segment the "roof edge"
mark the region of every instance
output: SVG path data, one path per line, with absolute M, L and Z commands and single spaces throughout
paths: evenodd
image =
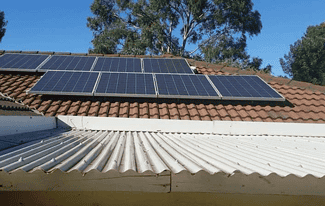
M 116 117 L 101 117 L 79 116 L 62 116 L 58 115 L 58 126 L 63 127 L 70 127 L 74 129 L 91 130 L 102 130 L 125 131 L 144 131 L 161 132 L 192 133 L 209 133 L 218 134 L 241 135 L 277 135 L 300 136 L 325 136 L 325 124 L 301 123 L 255 122 L 225 121 L 210 121 L 188 120 L 153 119 L 126 118 Z

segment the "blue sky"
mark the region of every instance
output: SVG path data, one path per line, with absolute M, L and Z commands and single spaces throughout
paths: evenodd
M 0 45 L 1 50 L 47 51 L 86 53 L 91 46 L 92 32 L 86 27 L 87 17 L 92 15 L 89 7 L 93 0 L 65 1 L 61 0 L 51 1 L 38 0 L 28 1 L 1 1 L 0 10 L 5 12 L 5 18 L 8 20 L 7 31 Z M 288 53 L 290 44 L 292 44 L 303 35 L 309 25 L 315 25 L 325 21 L 324 11 L 325 5 L 325 0 L 275 0 L 271 1 L 261 0 L 251 0 L 254 4 L 254 9 L 260 11 L 263 28 L 260 34 L 249 39 L 247 50 L 250 57 L 257 56 L 263 59 L 263 67 L 270 63 L 273 67 L 273 75 L 284 75 L 278 59 Z

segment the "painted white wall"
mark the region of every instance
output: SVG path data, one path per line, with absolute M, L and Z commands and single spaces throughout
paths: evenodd
M 61 127 L 63 125 L 78 129 L 99 130 L 118 130 L 141 131 L 152 131 L 173 132 L 208 133 L 231 134 L 240 134 L 261 135 L 265 134 L 270 135 L 282 135 L 325 136 L 325 124 L 297 123 L 285 123 L 263 122 L 251 122 L 229 121 L 206 121 L 184 120 L 147 119 L 133 118 L 96 117 L 65 116 L 58 116 L 59 121 L 58 122 Z
M 0 136 L 1 136 L 24 133 L 43 130 L 56 128 L 56 121 L 55 117 L 32 116 L 0 116 Z

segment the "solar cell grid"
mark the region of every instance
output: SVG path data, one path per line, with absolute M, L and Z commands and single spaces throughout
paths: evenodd
M 95 92 L 95 96 L 127 96 L 150 97 L 156 97 L 156 94 L 154 86 L 153 78 L 152 74 L 134 73 L 101 73 L 101 77 Z
M 0 68 L 1 70 L 18 71 L 36 71 L 36 68 L 49 56 L 47 55 L 46 55 L 26 54 L 4 54 L 4 55 L 0 57 Z
M 257 76 L 228 76 L 210 75 L 209 77 L 222 96 L 222 99 L 229 100 L 233 99 L 242 100 L 261 100 L 280 101 L 284 101 L 285 99 L 268 85 Z
M 193 75 L 189 74 L 189 75 L 184 74 L 180 75 L 176 74 L 155 74 L 157 82 L 158 93 L 158 97 L 171 98 L 190 98 L 213 99 L 220 99 L 218 94 L 204 75 Z
M 142 72 L 141 63 L 141 59 L 133 58 L 111 58 L 99 57 L 97 62 L 93 70 L 93 71 L 110 72 Z
M 66 70 L 85 71 L 90 71 L 93 64 L 96 58 L 94 57 L 90 57 L 70 56 L 66 56 L 54 55 L 56 56 L 52 56 L 41 68 L 40 71 L 53 70 Z
M 193 74 L 193 72 L 186 62 L 185 59 L 143 59 L 144 63 L 144 72 L 151 73 L 184 73 Z
M 98 77 L 99 73 L 95 72 L 81 72 L 59 71 L 48 71 L 36 84 L 35 86 L 31 88 L 30 93 L 43 94 L 74 95 L 91 95 Z

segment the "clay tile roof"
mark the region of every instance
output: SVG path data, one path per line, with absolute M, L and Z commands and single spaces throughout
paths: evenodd
M 240 121 L 286 122 L 325 123 L 325 87 L 274 76 L 260 72 L 248 71 L 244 71 L 237 68 L 229 67 L 188 59 L 189 64 L 196 67 L 198 73 L 212 75 L 258 75 L 285 97 L 287 101 L 283 103 L 262 102 L 226 101 L 170 100 L 119 98 L 94 98 L 87 99 L 80 97 L 67 96 L 63 97 L 46 95 L 27 94 L 26 91 L 32 87 L 40 78 L 42 74 L 15 72 L 0 72 L 0 92 L 17 101 L 21 101 L 26 107 L 35 109 L 47 116 L 69 115 L 112 117 L 144 118 L 194 120 L 204 120 L 208 121 L 215 120 Z M 58 52 L 35 52 L 37 53 L 75 55 L 91 55 L 89 54 L 61 53 Z M 143 58 L 153 58 L 153 56 L 133 55 L 122 57 Z M 158 58 L 180 58 L 170 55 L 166 55 Z M 110 57 L 115 57 L 123 55 L 104 55 Z M 91 54 L 94 56 L 103 56 L 103 55 Z

